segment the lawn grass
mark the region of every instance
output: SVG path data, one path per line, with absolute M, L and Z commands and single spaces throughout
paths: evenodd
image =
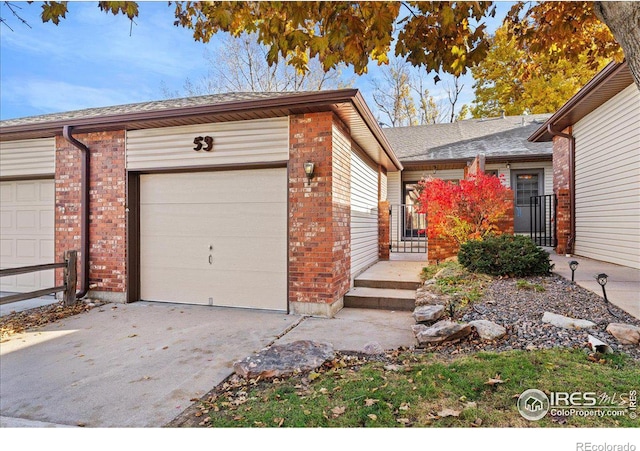
M 622 395 L 639 386 L 640 364 L 622 355 L 612 355 L 605 359 L 595 358 L 580 350 L 556 350 L 516 351 L 500 353 L 481 353 L 449 359 L 431 354 L 417 353 L 398 353 L 392 362 L 356 360 L 355 364 L 343 356 L 317 372 L 269 381 L 242 381 L 229 387 L 200 405 L 201 426 L 216 427 L 289 427 L 293 428 L 428 427 L 639 427 L 640 421 L 627 415 L 620 417 L 546 417 L 539 421 L 528 421 L 519 414 L 516 405 L 517 397 L 530 387 L 545 391 L 592 392 Z

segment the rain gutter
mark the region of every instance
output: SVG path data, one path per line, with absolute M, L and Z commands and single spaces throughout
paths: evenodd
M 90 170 L 89 166 L 90 158 L 90 152 L 88 147 L 72 136 L 73 127 L 66 125 L 63 128 L 63 138 L 81 151 L 82 158 L 81 173 L 81 219 L 80 223 L 81 233 L 81 246 L 80 253 L 81 255 L 79 280 L 80 278 L 80 288 L 76 295 L 76 299 L 80 299 L 86 296 L 89 290 L 89 194 L 89 178 Z

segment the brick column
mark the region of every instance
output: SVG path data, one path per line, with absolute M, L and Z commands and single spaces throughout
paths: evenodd
M 379 201 L 378 206 L 378 226 L 379 248 L 379 260 L 389 260 L 390 256 L 390 251 L 389 247 L 390 243 L 390 226 L 389 201 Z
M 90 151 L 90 165 L 89 258 L 90 269 L 89 273 L 90 285 L 95 285 L 88 296 L 111 301 L 124 302 L 126 298 L 126 178 L 124 149 L 125 131 L 111 131 L 96 133 L 74 135 L 77 139 L 87 145 Z M 80 251 L 81 177 L 81 152 L 60 136 L 56 138 L 56 170 L 55 249 L 56 261 L 61 261 L 66 250 L 74 249 Z M 61 282 L 61 275 L 57 275 L 57 283 Z M 77 257 L 80 265 L 81 256 Z
M 346 158 L 344 149 L 334 149 L 333 125 L 342 126 L 331 112 L 290 115 L 289 201 L 289 308 L 293 313 L 332 317 L 342 306 L 344 293 L 349 290 L 350 276 L 350 187 L 348 178 L 339 176 L 336 172 L 350 171 L 350 154 Z M 307 160 L 315 163 L 315 174 L 310 183 L 306 180 L 303 165 Z
M 572 252 L 569 245 L 569 240 L 571 233 L 571 209 L 570 186 L 570 163 L 569 140 L 561 137 L 554 137 L 553 142 L 553 190 L 557 197 L 556 227 L 557 239 L 556 253 L 561 254 L 568 254 Z M 570 129 L 568 128 L 562 132 L 569 133 Z

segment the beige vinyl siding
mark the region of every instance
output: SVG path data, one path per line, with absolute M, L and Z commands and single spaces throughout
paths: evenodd
M 351 154 L 351 256 L 351 278 L 355 277 L 368 267 L 378 261 L 378 177 L 377 170 L 370 167 L 354 150 Z
M 402 203 L 401 198 L 401 174 L 403 174 L 400 171 L 396 172 L 389 172 L 387 176 L 387 199 L 391 205 L 397 205 Z
M 54 180 L 21 180 L 0 182 L 0 268 L 8 268 L 50 263 L 54 263 Z M 9 292 L 27 292 L 54 286 L 54 270 L 49 270 L 0 278 L 0 291 Z
M 0 142 L 0 177 L 32 176 L 41 175 L 53 175 L 55 172 L 55 138 L 45 138 L 43 139 L 21 140 Z
M 145 300 L 223 306 L 281 310 L 287 310 L 287 168 L 140 175 L 140 277 L 141 299 Z
M 385 201 L 387 200 L 388 192 L 388 175 L 382 172 L 380 174 L 380 201 Z
M 387 184 L 387 196 L 392 212 L 390 220 L 390 236 L 395 240 L 399 232 L 398 222 L 394 216 L 397 216 L 398 208 L 397 206 L 402 203 L 401 196 L 401 171 L 393 172 L 388 173 Z
M 415 182 L 419 181 L 423 178 L 433 177 L 434 178 L 438 178 L 444 180 L 462 180 L 464 177 L 464 169 L 449 169 L 445 170 L 436 170 L 434 174 L 434 170 L 406 171 L 402 171 L 402 182 Z M 405 203 L 403 198 L 401 203 Z
M 511 170 L 536 169 L 543 169 L 543 181 L 544 195 L 553 194 L 553 165 L 551 159 L 550 161 L 536 162 L 519 162 L 510 164 L 511 168 L 507 169 L 505 164 L 489 164 L 485 166 L 485 170 L 498 170 L 498 174 L 503 176 L 503 184 L 511 189 Z
M 576 232 L 575 251 L 577 255 L 640 269 L 640 94 L 633 84 L 575 124 L 573 133 L 576 141 L 576 193 Z
M 127 169 L 135 170 L 243 164 L 284 161 L 288 161 L 288 140 L 289 122 L 288 117 L 206 124 L 127 131 L 126 158 Z M 213 150 L 209 152 L 203 150 L 195 151 L 194 138 L 209 136 L 213 137 Z

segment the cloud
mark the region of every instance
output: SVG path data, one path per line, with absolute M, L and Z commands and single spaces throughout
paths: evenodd
M 20 111 L 20 108 L 25 108 L 30 111 L 27 115 L 34 115 L 76 110 L 91 107 L 98 107 L 130 103 L 145 100 L 144 96 L 137 96 L 132 93 L 124 93 L 114 89 L 84 86 L 55 80 L 39 79 L 16 80 L 12 79 L 4 82 L 2 101 L 3 116 L 5 111 Z M 9 117 L 2 117 L 7 120 Z

